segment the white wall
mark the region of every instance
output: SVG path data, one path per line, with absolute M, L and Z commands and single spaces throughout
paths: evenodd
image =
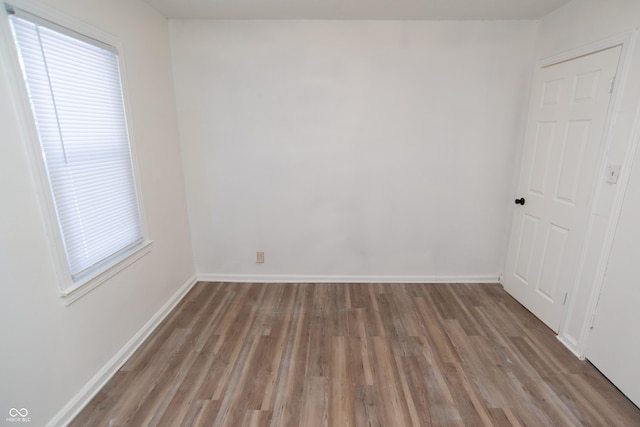
M 598 368 L 637 405 L 640 405 L 640 369 L 637 362 L 640 358 L 640 341 L 637 337 L 637 327 L 640 322 L 640 281 L 638 277 L 638 267 L 640 263 L 640 252 L 638 248 L 640 241 L 640 150 L 636 154 L 629 186 L 625 196 L 624 203 L 601 294 L 598 304 L 595 327 L 589 337 L 586 356 Z
M 191 246 L 200 277 L 257 278 L 315 277 L 439 280 L 493 280 L 501 273 L 510 227 L 514 182 L 533 62 L 640 26 L 640 2 L 633 0 L 577 0 L 540 21 L 534 22 L 178 21 L 170 22 L 171 59 L 166 21 L 141 2 L 122 0 L 40 0 L 66 14 L 117 36 L 123 41 L 133 127 L 144 204 L 153 246 L 152 252 L 68 308 L 58 296 L 54 265 L 26 142 L 22 134 L 6 58 L 0 58 L 0 195 L 0 287 L 4 303 L 0 316 L 0 416 L 13 406 L 29 408 L 34 425 L 46 424 L 86 384 L 194 273 Z M 587 344 L 585 325 L 598 283 L 598 259 L 609 252 L 606 237 L 621 197 L 620 186 L 603 186 L 596 200 L 585 270 L 571 300 L 571 306 L 561 334 L 564 341 L 577 352 Z M 627 74 L 618 81 L 624 88 L 614 107 L 608 162 L 632 165 L 626 157 L 640 96 L 640 43 L 630 57 Z M 635 283 L 628 254 L 638 252 L 631 241 L 615 238 L 604 289 L 613 281 Z M 181 145 L 180 151 L 172 87 L 171 62 L 175 76 Z M 624 236 L 635 223 L 624 216 L 617 236 Z M 266 264 L 255 265 L 255 251 L 266 251 Z M 630 185 L 626 199 L 637 196 L 638 185 Z M 638 161 L 632 170 L 623 170 L 623 177 L 638 173 Z
M 141 195 L 146 212 L 150 237 L 154 242 L 150 253 L 81 299 L 66 307 L 59 296 L 54 263 L 37 192 L 37 182 L 29 160 L 27 140 L 22 137 L 16 101 L 10 88 L 20 83 L 9 78 L 9 58 L 0 57 L 0 193 L 3 199 L 0 214 L 0 285 L 2 304 L 0 312 L 0 420 L 5 420 L 11 407 L 28 409 L 34 426 L 44 425 L 52 419 L 191 277 L 194 271 L 190 245 L 173 91 L 166 20 L 141 2 L 128 0 L 50 0 L 39 4 L 53 6 L 62 13 L 112 34 L 122 41 L 129 95 L 129 105 L 133 121 L 131 129 L 139 166 Z
M 513 201 L 513 170 L 528 93 L 535 28 L 534 22 L 246 21 L 170 21 L 171 43 L 191 230 L 197 272 L 203 277 L 325 279 L 329 276 L 345 280 L 362 277 L 428 280 L 496 280 L 502 270 Z M 255 264 L 255 251 L 266 251 L 265 265 Z
M 640 99 L 640 44 L 636 43 L 634 48 L 629 51 L 626 63 L 621 64 L 617 78 L 618 94 L 611 108 L 611 121 L 609 131 L 606 136 L 609 147 L 604 160 L 605 164 L 623 164 L 622 177 L 618 185 L 606 184 L 602 175 L 599 190 L 594 202 L 594 210 L 591 219 L 591 237 L 587 244 L 584 268 L 572 293 L 566 319 L 560 331 L 560 337 L 567 346 L 580 355 L 584 354 L 588 338 L 590 318 L 594 308 L 607 264 L 615 261 L 620 252 L 611 253 L 612 259 L 607 260 L 612 243 L 610 237 L 615 229 L 617 218 L 617 207 L 623 198 L 624 182 L 631 175 L 632 159 L 628 151 L 633 144 L 632 136 Z M 536 59 L 541 59 L 578 48 L 622 34 L 629 34 L 640 25 L 640 2 L 633 0 L 576 0 L 540 20 L 536 48 Z M 628 285 L 635 285 L 634 277 L 629 277 Z M 634 168 L 640 167 L 636 161 Z M 637 247 L 627 249 L 637 251 Z M 629 191 L 634 191 L 630 186 Z

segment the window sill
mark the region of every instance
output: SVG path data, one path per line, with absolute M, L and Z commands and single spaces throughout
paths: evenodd
M 96 274 L 74 284 L 73 288 L 69 290 L 59 292 L 61 297 L 67 306 L 79 299 L 100 285 L 144 256 L 151 252 L 153 242 L 149 240 L 142 243 L 141 245 L 125 255 L 123 257 Z

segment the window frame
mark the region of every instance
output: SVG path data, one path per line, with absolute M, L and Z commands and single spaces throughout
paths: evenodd
M 32 174 L 37 182 L 37 196 L 43 216 L 56 272 L 60 298 L 68 305 L 85 295 L 150 252 L 153 242 L 149 239 L 149 235 L 141 189 L 135 139 L 135 128 L 130 106 L 125 57 L 123 44 L 117 37 L 46 6 L 34 4 L 25 0 L 12 0 L 2 3 L 4 16 L 0 20 L 0 44 L 1 54 L 8 59 L 6 69 L 11 93 L 20 123 L 21 137 L 27 147 Z M 74 281 L 68 263 L 62 235 L 40 141 L 9 20 L 9 13 L 5 10 L 9 7 L 19 9 L 38 18 L 113 48 L 117 55 L 124 112 L 129 141 L 129 150 L 143 241 L 132 249 L 109 259 L 85 277 Z

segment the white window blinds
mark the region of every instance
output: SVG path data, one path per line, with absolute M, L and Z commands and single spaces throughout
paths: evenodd
M 131 159 L 119 72 L 118 57 L 115 49 L 61 27 L 20 11 L 14 11 L 10 18 L 43 154 L 69 268 L 74 282 L 79 281 L 143 243 L 143 237 Z

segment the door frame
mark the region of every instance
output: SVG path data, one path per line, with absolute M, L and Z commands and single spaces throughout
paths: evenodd
M 581 359 L 586 359 L 586 354 L 587 346 L 594 322 L 607 271 L 608 263 L 622 211 L 624 200 L 630 179 L 631 175 L 631 171 L 637 153 L 640 149 L 640 101 L 636 105 L 633 123 L 629 132 L 629 137 L 623 160 L 621 164 L 621 172 L 618 181 L 618 186 L 612 205 L 597 271 L 593 286 L 591 291 L 587 309 L 589 316 L 584 323 L 579 343 L 578 354 Z
M 580 251 L 578 265 L 574 281 L 568 288 L 568 301 L 564 308 L 557 338 L 580 359 L 584 359 L 591 326 L 604 280 L 607 264 L 622 208 L 622 204 L 630 176 L 631 164 L 640 143 L 640 109 L 637 110 L 633 127 L 633 139 L 627 141 L 620 174 L 612 203 L 608 204 L 609 213 L 604 234 L 599 240 L 595 235 L 596 217 L 606 200 L 601 200 L 606 184 L 603 178 L 607 167 L 608 153 L 613 145 L 614 135 L 614 119 L 621 108 L 623 90 L 627 83 L 633 49 L 636 43 L 638 30 L 635 29 L 555 55 L 537 61 L 535 70 L 618 46 L 622 46 L 616 79 L 605 122 L 600 152 L 598 158 L 597 180 L 591 194 L 588 210 L 588 218 L 583 243 Z M 572 336 L 566 325 L 573 317 L 583 317 L 578 320 L 581 325 L 578 336 Z M 586 261 L 592 251 L 596 254 L 597 263 L 593 273 L 586 274 Z

